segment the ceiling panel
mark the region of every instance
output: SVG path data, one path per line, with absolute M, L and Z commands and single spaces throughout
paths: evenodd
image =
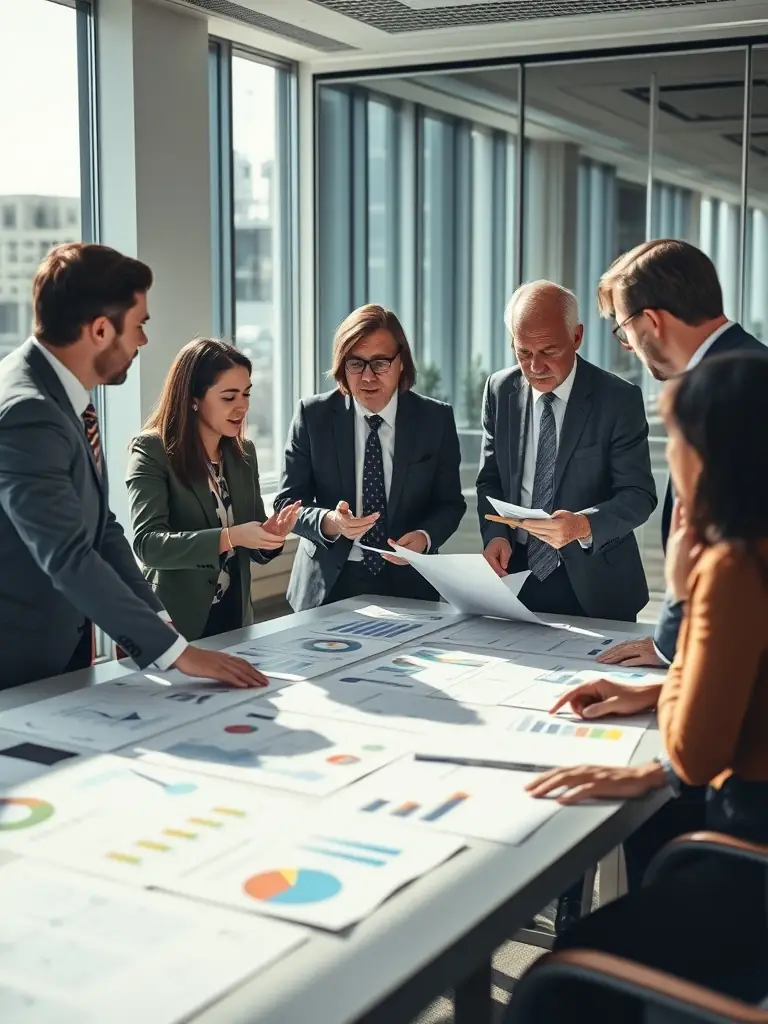
M 243 23 L 322 52 L 329 53 L 353 50 L 357 48 L 346 43 L 245 7 L 230 0 L 184 0 L 188 4 L 218 16 Z

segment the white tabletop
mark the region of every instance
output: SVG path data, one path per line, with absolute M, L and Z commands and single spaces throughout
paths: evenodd
M 514 847 L 476 840 L 468 840 L 468 849 L 395 895 L 366 920 L 346 933 L 334 934 L 315 931 L 307 943 L 195 1017 L 196 1024 L 305 1024 L 342 1024 L 356 1020 L 423 969 L 431 965 L 469 933 L 474 933 L 473 951 L 478 963 L 548 902 L 629 835 L 667 799 L 667 792 L 659 791 L 644 800 L 598 806 L 564 807 L 521 845 Z M 133 670 L 112 661 L 89 670 L 0 692 L 0 711 L 80 687 L 112 680 Z M 262 637 L 290 625 L 313 622 L 328 612 L 319 608 L 210 639 L 202 644 L 214 648 L 228 647 L 247 638 Z M 574 621 L 575 625 L 647 636 L 647 625 L 583 619 Z M 635 752 L 633 764 L 650 760 L 660 751 L 657 730 L 649 728 Z M 341 602 L 339 610 L 376 602 L 394 608 L 436 608 L 426 602 L 390 601 L 372 598 Z

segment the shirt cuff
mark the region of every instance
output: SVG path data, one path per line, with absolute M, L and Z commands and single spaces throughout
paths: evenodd
M 184 637 L 178 634 L 177 638 L 168 650 L 162 655 L 158 657 L 154 663 L 158 670 L 162 671 L 166 671 L 170 669 L 178 658 L 186 649 L 188 645 Z M 172 625 L 172 620 L 167 610 L 163 609 L 157 613 L 162 621 Z
M 654 651 L 657 656 L 664 664 L 668 666 L 672 664 L 672 663 L 660 649 L 654 641 L 653 646 Z
M 432 544 L 430 536 L 425 530 L 418 530 L 415 532 L 421 533 L 425 537 L 426 541 L 426 546 L 425 553 L 429 553 L 432 547 Z
M 593 543 L 592 533 L 586 538 L 579 538 L 578 542 L 583 550 L 591 550 Z
M 677 775 L 669 759 L 666 755 L 658 755 L 655 759 L 662 769 L 667 783 L 672 792 L 675 797 L 680 797 L 682 789 L 681 781 Z

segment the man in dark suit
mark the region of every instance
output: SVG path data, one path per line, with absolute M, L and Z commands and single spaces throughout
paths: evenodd
M 530 569 L 531 573 L 519 596 L 531 610 L 566 615 L 583 615 L 633 621 L 648 599 L 646 579 L 633 531 L 648 519 L 657 502 L 651 471 L 647 423 L 640 389 L 576 356 L 583 336 L 575 295 L 554 283 L 541 281 L 523 285 L 510 300 L 505 317 L 519 366 L 492 374 L 486 385 L 483 406 L 483 445 L 477 484 L 479 517 L 485 557 L 500 575 Z M 490 496 L 552 513 L 551 520 L 526 520 L 518 530 L 486 520 L 486 513 L 493 513 Z
M 33 286 L 34 337 L 0 362 L 0 599 L 0 689 L 90 666 L 92 655 L 92 623 L 99 625 L 142 669 L 154 663 L 161 669 L 174 667 L 191 676 L 206 676 L 239 685 L 264 685 L 265 679 L 244 660 L 190 646 L 169 623 L 169 617 L 139 570 L 122 530 L 109 509 L 107 472 L 97 417 L 89 392 L 99 384 L 122 384 L 139 349 L 146 344 L 147 294 L 153 279 L 148 266 L 104 246 L 66 243 L 53 249 L 39 267 Z
M 288 600 L 296 611 L 363 594 L 437 600 L 437 593 L 413 568 L 391 554 L 380 555 L 363 549 L 359 543 L 384 550 L 393 542 L 416 552 L 435 553 L 456 530 L 467 507 L 460 486 L 460 449 L 451 406 L 412 392 L 416 373 L 408 341 L 395 314 L 379 305 L 366 305 L 352 312 L 337 329 L 331 371 L 338 388 L 299 402 L 287 442 L 283 475 L 275 510 L 299 500 L 303 504 L 294 532 L 301 538 L 288 589 Z
M 691 369 L 707 356 L 743 350 L 755 350 L 768 354 L 766 346 L 725 316 L 721 286 L 713 263 L 702 251 L 686 242 L 672 239 L 661 239 L 644 243 L 617 259 L 600 280 L 598 298 L 601 314 L 616 319 L 614 333 L 621 344 L 640 358 L 656 380 L 663 381 Z M 612 664 L 664 666 L 673 660 L 685 603 L 665 599 L 654 636 L 618 645 L 599 659 Z M 671 480 L 667 485 L 662 516 L 662 544 L 665 551 L 669 536 L 674 502 Z

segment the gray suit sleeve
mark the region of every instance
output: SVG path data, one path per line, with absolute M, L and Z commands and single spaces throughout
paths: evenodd
M 304 404 L 300 401 L 298 405 L 289 431 L 279 492 L 275 498 L 274 507 L 277 512 L 290 503 L 301 500 L 302 506 L 294 532 L 298 536 L 326 547 L 329 543 L 322 533 L 321 528 L 322 519 L 328 510 L 316 505 L 317 488 L 315 480 L 309 432 L 306 422 Z
M 172 529 L 170 522 L 168 481 L 166 470 L 157 457 L 154 438 L 141 437 L 134 440 L 128 465 L 126 482 L 129 498 L 134 536 L 134 549 L 137 556 L 145 566 L 155 569 L 204 569 L 218 570 L 221 528 L 211 528 L 195 531 L 177 531 Z
M 648 437 L 649 430 L 641 390 L 635 387 L 623 391 L 619 397 L 621 402 L 611 439 L 609 456 L 610 462 L 612 497 L 597 506 L 597 511 L 589 515 L 593 542 L 592 553 L 596 553 L 610 543 L 626 536 L 647 521 L 657 504 L 656 488 L 652 473 Z
M 75 453 L 72 439 L 62 425 L 48 414 L 42 402 L 22 402 L 5 413 L 0 429 L 0 504 L 36 563 L 67 600 L 129 653 L 141 668 L 145 668 L 170 649 L 179 637 L 121 576 L 119 569 L 104 558 L 92 545 L 83 522 L 81 498 L 74 486 L 70 470 Z
M 165 612 L 164 607 L 157 597 L 154 591 L 142 574 L 138 566 L 133 552 L 125 536 L 123 529 L 117 521 L 113 513 L 109 511 L 103 539 L 100 548 L 101 557 L 112 566 L 118 574 L 137 596 L 157 613 Z
M 654 643 L 660 654 L 670 663 L 674 660 L 679 633 L 685 608 L 685 602 L 673 602 L 667 594 L 662 605 L 654 636 Z
M 493 393 L 489 376 L 484 389 L 482 408 L 482 436 L 480 465 L 476 482 L 478 511 L 480 530 L 484 547 L 494 538 L 501 538 L 513 542 L 513 532 L 504 525 L 486 520 L 484 515 L 495 512 L 487 499 L 491 497 L 504 500 L 503 487 L 496 457 L 495 430 L 496 397 Z

